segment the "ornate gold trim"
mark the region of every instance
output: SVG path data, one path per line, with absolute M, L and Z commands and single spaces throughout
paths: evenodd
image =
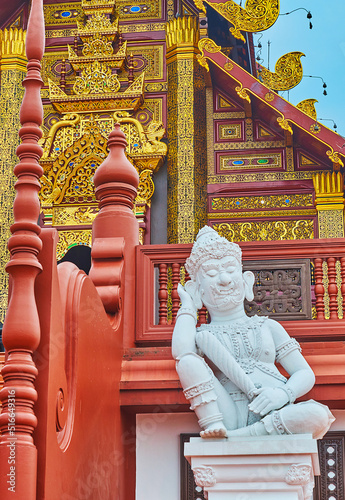
M 272 72 L 263 66 L 260 66 L 261 71 L 260 78 L 265 85 L 269 88 L 276 91 L 283 91 L 291 89 L 300 83 L 303 75 L 303 70 L 300 58 L 305 55 L 301 52 L 290 52 L 280 57 L 275 66 L 275 73 Z

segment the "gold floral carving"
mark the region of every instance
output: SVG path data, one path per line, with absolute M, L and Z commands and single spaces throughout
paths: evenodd
M 111 68 L 107 64 L 96 61 L 82 69 L 81 76 L 76 78 L 73 88 L 75 95 L 82 95 L 106 93 L 116 93 L 120 88 L 120 83 L 116 74 L 112 74 Z
M 327 151 L 326 154 L 332 162 L 335 165 L 339 168 L 340 167 L 344 167 L 344 164 L 342 160 L 340 159 L 339 154 L 338 152 L 334 152 L 332 148 L 331 150 Z
M 145 22 L 146 23 L 135 24 L 121 25 L 121 31 L 124 35 L 124 33 L 129 33 L 146 32 L 151 31 L 153 32 L 160 31 L 164 32 L 165 30 L 166 23 L 158 23 L 160 22 L 155 23 Z
M 252 32 L 258 32 L 266 30 L 274 24 L 279 14 L 280 7 L 279 0 L 246 0 L 245 9 L 232 0 L 221 2 L 214 0 L 203 0 L 209 5 L 215 9 L 219 13 L 234 26 L 229 31 L 237 38 L 246 41 L 241 31 Z M 206 13 L 202 0 L 194 0 L 195 5 Z
M 243 88 L 241 84 L 240 86 L 235 87 L 235 90 L 240 98 L 249 102 L 250 104 L 251 100 L 250 97 L 248 94 L 247 89 Z
M 59 239 L 56 250 L 57 254 L 57 259 L 60 260 L 67 252 L 71 247 L 79 245 L 83 245 L 91 247 L 92 235 L 92 229 L 85 229 L 83 230 L 78 230 L 64 231 L 66 230 L 59 231 Z
M 274 99 L 275 98 L 275 94 L 273 92 L 269 92 L 267 93 L 266 93 L 264 97 L 267 102 L 272 102 Z
M 284 172 L 258 172 L 244 173 L 212 175 L 208 177 L 208 184 L 233 183 L 241 183 L 264 182 L 293 180 L 297 180 L 312 179 L 314 174 L 312 171 L 300 171 L 288 172 L 282 171 Z
M 216 143 L 214 145 L 214 150 L 217 151 L 239 150 L 256 149 L 280 148 L 285 146 L 285 141 L 246 141 L 244 142 L 238 142 Z
M 96 204 L 95 205 L 77 206 L 70 205 L 64 206 L 59 205 L 59 206 L 54 207 L 52 224 L 56 226 L 62 226 L 81 225 L 79 224 L 87 225 L 91 225 L 96 216 L 98 212 L 98 208 Z
M 140 173 L 139 180 L 139 184 L 137 196 L 136 200 L 136 204 L 140 204 L 143 203 L 150 207 L 150 201 L 153 195 L 154 191 L 154 184 L 152 178 L 152 170 L 144 170 Z
M 314 207 L 313 198 L 313 194 L 306 194 L 274 195 L 266 196 L 231 197 L 219 197 L 212 199 L 212 210 L 233 210 L 256 209 L 283 207 L 289 208 L 292 207 Z
M 262 221 L 223 223 L 217 223 L 212 226 L 220 235 L 225 237 L 231 241 L 263 241 L 286 240 L 313 239 L 314 235 L 314 225 L 313 220 L 282 220 L 278 221 Z
M 299 209 L 293 210 L 285 208 L 280 209 L 270 210 L 241 211 L 223 212 L 216 212 L 208 213 L 208 220 L 215 220 L 219 219 L 226 220 L 248 219 L 261 218 L 268 218 L 287 217 L 285 216 L 294 217 L 313 217 L 317 216 L 317 209 Z
M 305 99 L 297 104 L 296 107 L 303 112 L 309 116 L 314 120 L 316 121 L 317 119 L 317 115 L 315 107 L 315 103 L 319 102 L 315 99 Z
M 277 120 L 278 123 L 282 129 L 288 131 L 292 136 L 293 132 L 293 131 L 287 119 L 284 118 L 286 117 L 278 117 Z
M 216 53 L 221 51 L 221 47 L 217 45 L 214 41 L 208 38 L 202 38 L 198 43 L 198 48 L 200 51 L 202 53 L 197 55 L 197 59 L 199 63 L 202 67 L 206 68 L 207 71 L 209 71 L 209 66 L 204 53 L 205 50 L 210 53 Z
M 115 4 L 114 5 L 114 0 L 82 0 L 82 6 L 83 10 L 86 15 L 91 15 L 96 9 L 97 11 L 98 12 L 104 12 L 108 14 L 112 14 L 114 10 Z
M 107 157 L 106 140 L 96 128 L 90 128 L 79 140 L 75 142 L 61 154 L 54 162 L 51 168 L 41 177 L 41 188 L 40 195 L 41 201 L 44 206 L 61 203 L 64 198 L 77 197 L 84 197 L 94 199 L 94 188 L 92 182 L 92 177 L 97 167 Z
M 87 20 L 85 25 L 78 23 L 78 32 L 81 37 L 85 36 L 89 34 L 100 33 L 104 34 L 117 32 L 118 28 L 118 19 L 116 18 L 113 22 L 108 18 L 104 12 L 95 11 L 91 17 Z
M 279 91 L 285 91 L 294 88 L 301 80 L 303 76 L 303 70 L 300 58 L 305 55 L 300 52 L 290 52 L 280 57 L 275 66 L 275 73 L 260 65 L 261 70 L 260 77 L 263 83 L 272 90 Z
M 323 210 L 319 211 L 318 216 L 319 238 L 344 238 L 344 212 L 343 208 L 336 210 Z
M 309 131 L 310 129 L 310 132 L 317 134 L 319 134 L 321 130 L 321 125 L 318 123 L 316 123 L 311 125 Z

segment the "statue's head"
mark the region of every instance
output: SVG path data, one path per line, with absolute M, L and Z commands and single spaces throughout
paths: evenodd
M 253 300 L 253 291 L 254 277 L 253 273 L 249 271 L 242 273 L 242 255 L 240 247 L 236 244 L 228 241 L 226 238 L 222 237 L 214 230 L 208 226 L 204 226 L 199 232 L 197 236 L 190 255 L 186 262 L 185 266 L 191 278 L 185 285 L 186 289 L 193 298 L 195 303 L 198 308 L 202 308 L 202 302 L 210 311 L 213 309 L 230 310 L 243 302 L 245 297 L 249 301 Z

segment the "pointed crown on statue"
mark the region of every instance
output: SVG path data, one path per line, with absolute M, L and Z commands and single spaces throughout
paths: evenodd
M 201 265 L 210 259 L 219 259 L 227 256 L 231 256 L 237 259 L 240 266 L 242 263 L 242 255 L 241 248 L 236 243 L 230 242 L 225 238 L 219 235 L 215 230 L 208 226 L 204 226 L 198 233 L 191 252 L 190 257 L 186 260 L 185 267 L 194 282 L 196 279 L 197 273 Z

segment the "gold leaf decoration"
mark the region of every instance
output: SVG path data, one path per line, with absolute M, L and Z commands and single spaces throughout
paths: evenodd
M 315 103 L 318 102 L 316 99 L 306 99 L 296 104 L 296 108 L 302 111 L 316 121 L 317 119 L 317 115 L 315 107 Z
M 198 43 L 198 49 L 200 50 L 201 54 L 197 55 L 197 59 L 201 66 L 206 68 L 207 71 L 209 71 L 209 66 L 207 62 L 206 58 L 204 54 L 204 50 L 205 50 L 210 53 L 216 53 L 221 51 L 221 47 L 217 45 L 214 41 L 208 38 L 202 38 Z
M 233 0 L 222 2 L 218 0 L 203 0 L 212 7 L 228 21 L 234 26 L 229 30 L 235 38 L 240 39 L 245 42 L 246 40 L 240 31 L 251 32 L 258 32 L 266 30 L 274 24 L 278 17 L 280 8 L 280 4 L 279 0 L 246 0 L 245 7 L 244 9 Z M 206 13 L 202 0 L 194 0 L 195 5 Z
M 280 57 L 275 66 L 275 71 L 274 73 L 262 66 L 259 66 L 261 70 L 260 76 L 263 83 L 272 90 L 281 91 L 290 90 L 300 83 L 303 75 L 303 70 L 300 58 L 305 55 L 301 52 L 290 52 Z
M 293 131 L 290 125 L 289 124 L 288 120 L 283 117 L 278 117 L 277 120 L 279 124 L 282 129 L 287 131 L 291 133 L 292 136 L 293 132 Z

